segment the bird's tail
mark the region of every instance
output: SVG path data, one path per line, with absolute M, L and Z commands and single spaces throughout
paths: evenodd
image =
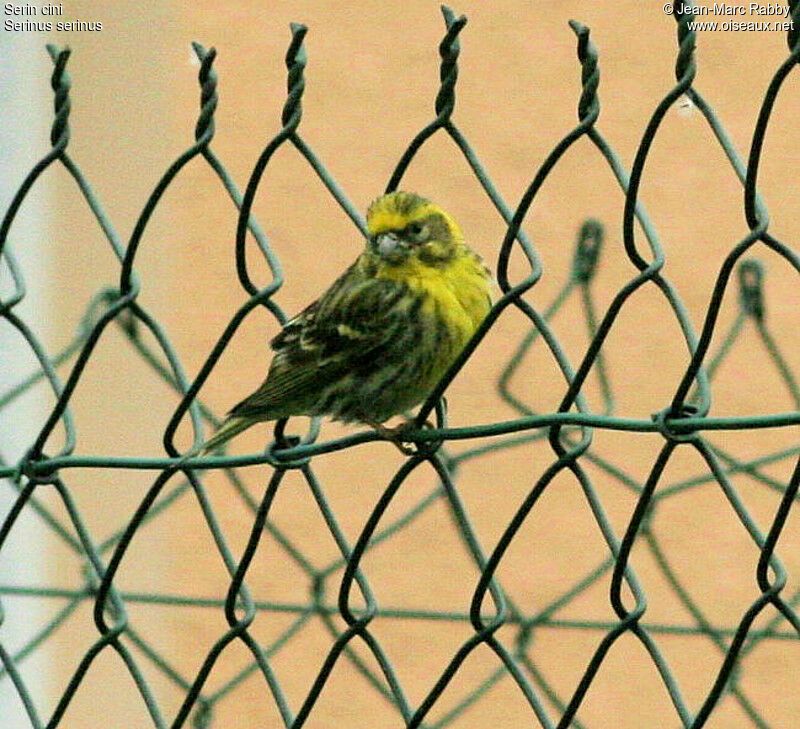
M 199 454 L 200 456 L 207 455 L 212 453 L 229 440 L 261 420 L 250 417 L 240 416 L 234 416 L 227 419 L 215 433 L 207 440 Z

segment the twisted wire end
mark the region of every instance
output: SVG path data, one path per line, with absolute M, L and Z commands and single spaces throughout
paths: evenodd
M 588 38 L 590 31 L 588 27 L 579 21 L 572 19 L 571 18 L 568 22 L 569 27 L 571 28 L 578 38 L 580 42 Z M 579 54 L 581 53 L 579 45 Z
M 68 54 L 72 51 L 67 47 L 60 50 L 58 46 L 52 43 L 46 43 L 45 47 L 49 54 L 52 60 L 55 62 L 60 53 L 65 52 Z
M 71 54 L 71 48 L 65 47 L 60 49 L 54 44 L 47 44 L 46 48 L 54 64 L 54 69 L 51 78 L 51 88 L 56 91 L 65 84 L 68 88 L 70 84 L 70 79 L 65 70 L 66 64 Z
M 46 48 L 54 63 L 54 67 L 51 77 L 51 88 L 55 92 L 54 101 L 55 119 L 51 130 L 50 139 L 53 147 L 61 146 L 62 150 L 66 146 L 69 138 L 68 118 L 71 108 L 69 93 L 71 86 L 71 80 L 66 70 L 66 65 L 72 51 L 68 46 L 60 49 L 55 44 L 47 44 Z
M 680 0 L 675 0 L 673 4 L 674 11 L 673 15 L 677 25 L 677 32 L 679 47 L 679 52 L 676 61 L 675 71 L 677 80 L 681 81 L 686 77 L 693 78 L 695 72 L 694 53 L 696 46 L 696 32 L 688 25 L 694 20 L 695 16 L 692 12 L 684 12 L 688 6 Z
M 307 60 L 307 56 L 303 42 L 308 29 L 307 25 L 291 22 L 290 27 L 292 38 L 285 57 L 285 61 L 288 72 L 287 85 L 288 97 L 282 113 L 282 124 L 286 127 L 296 128 L 300 121 L 302 114 L 301 100 L 305 84 L 303 73 Z
M 787 33 L 787 41 L 790 52 L 795 52 L 800 51 L 800 0 L 789 0 L 788 4 L 789 10 L 789 14 L 791 18 L 789 29 Z
M 467 18 L 463 14 L 457 17 L 454 11 L 449 6 L 442 4 L 440 7 L 447 29 L 455 28 L 457 34 L 467 23 Z
M 598 64 L 598 54 L 596 48 L 590 39 L 590 28 L 576 20 L 571 20 L 567 22 L 576 35 L 578 40 L 577 54 L 582 67 L 581 72 L 582 91 L 578 106 L 578 116 L 581 121 L 585 120 L 593 114 L 599 114 L 599 101 L 597 94 L 599 86 L 600 74 Z
M 290 29 L 292 37 L 285 59 L 288 68 L 299 62 L 305 63 L 305 51 L 303 45 L 304 38 L 308 31 L 308 26 L 302 23 L 290 22 Z
M 192 41 L 192 47 L 201 64 L 198 74 L 198 80 L 201 87 L 200 112 L 195 129 L 195 139 L 199 142 L 202 138 L 206 144 L 210 141 L 214 133 L 214 114 L 218 105 L 217 82 L 217 75 L 213 67 L 217 52 L 214 47 L 207 49 L 198 42 Z
M 435 101 L 435 112 L 440 119 L 445 120 L 451 115 L 455 105 L 455 90 L 458 74 L 457 60 L 460 52 L 459 35 L 467 22 L 467 18 L 463 15 L 456 17 L 454 12 L 447 5 L 442 5 L 441 10 L 446 26 L 446 33 L 439 45 L 439 53 L 441 58 L 440 73 L 440 88 Z

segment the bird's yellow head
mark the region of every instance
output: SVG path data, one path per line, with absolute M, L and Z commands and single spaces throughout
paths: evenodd
M 368 251 L 381 262 L 394 266 L 406 263 L 416 263 L 428 266 L 442 266 L 453 260 L 464 243 L 461 230 L 451 216 L 442 209 L 428 200 L 410 192 L 393 192 L 377 198 L 370 206 L 367 212 L 367 226 L 369 233 Z

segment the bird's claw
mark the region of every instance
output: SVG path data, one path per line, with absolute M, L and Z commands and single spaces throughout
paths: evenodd
M 369 423 L 374 430 L 384 438 L 392 443 L 402 453 L 408 456 L 416 454 L 419 450 L 414 446 L 407 445 L 403 440 L 404 433 L 415 428 L 416 424 L 414 420 L 408 420 L 394 427 L 387 427 L 379 423 Z M 428 420 L 424 423 L 424 427 L 432 428 L 436 427 Z

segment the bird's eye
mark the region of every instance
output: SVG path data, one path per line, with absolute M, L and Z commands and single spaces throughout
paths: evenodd
M 423 223 L 417 222 L 411 222 L 406 228 L 406 235 L 412 240 L 416 242 L 423 242 L 427 237 L 428 229 Z

